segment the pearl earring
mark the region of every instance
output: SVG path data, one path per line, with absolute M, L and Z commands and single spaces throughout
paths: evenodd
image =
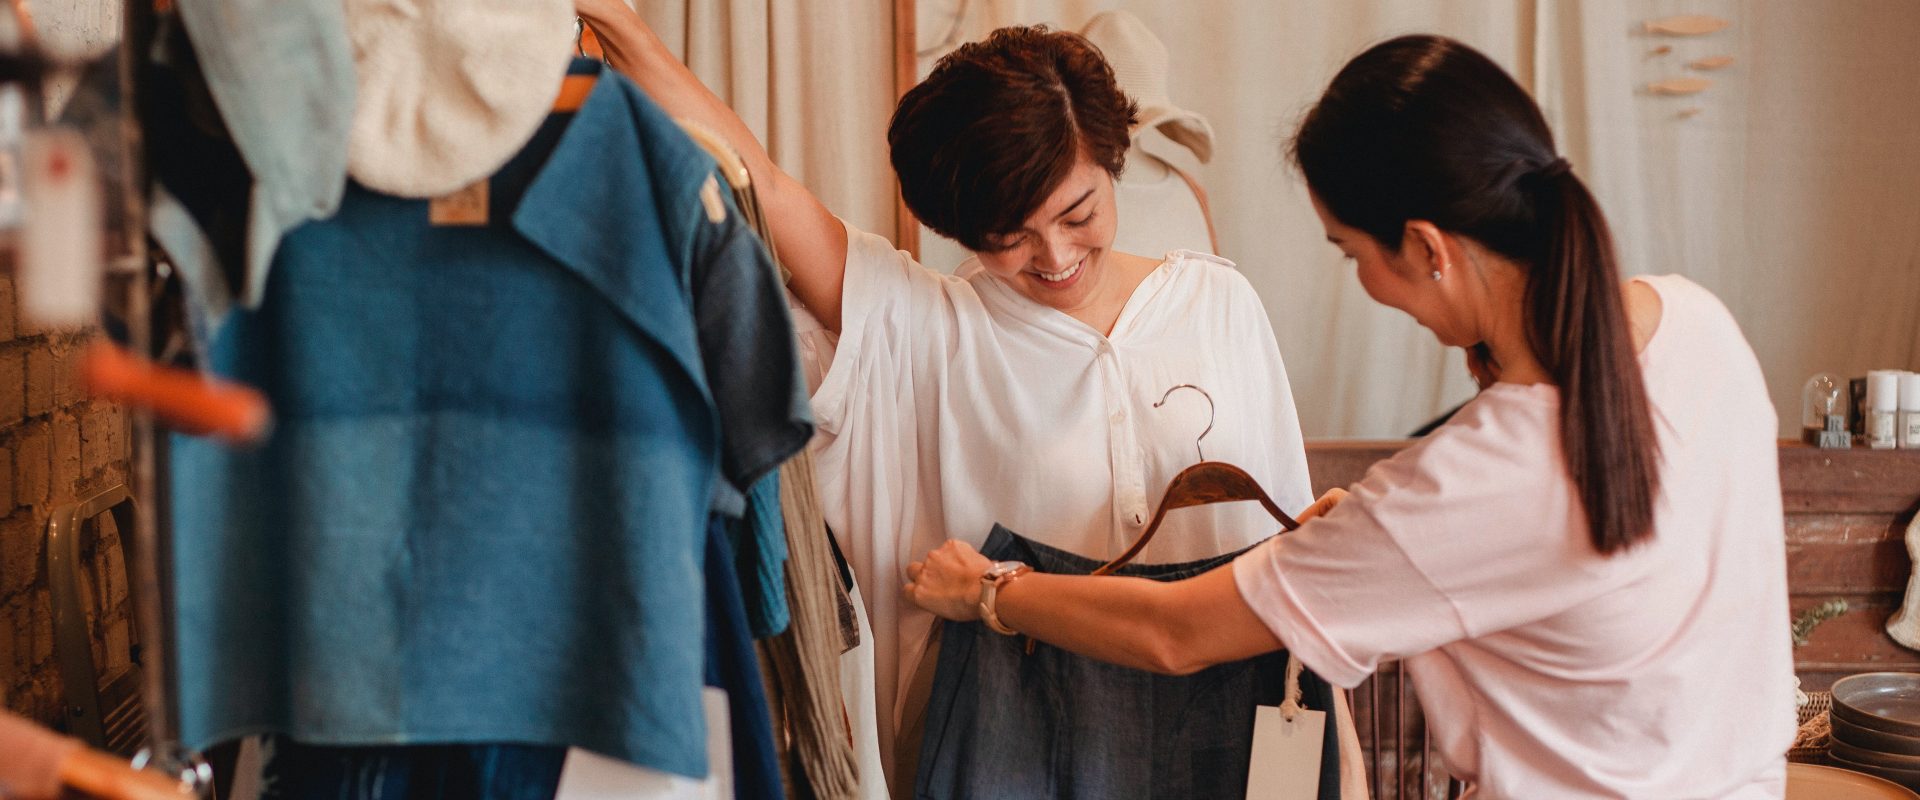
M 1436 269 L 1431 273 L 1431 277 L 1435 282 L 1442 280 L 1443 276 L 1441 270 Z

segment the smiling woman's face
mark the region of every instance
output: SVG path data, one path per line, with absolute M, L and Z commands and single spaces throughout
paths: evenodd
M 981 264 L 990 273 L 1033 301 L 1069 313 L 1088 304 L 1110 272 L 1104 268 L 1116 231 L 1114 189 L 1111 175 L 1091 159 L 1081 156 L 1067 176 L 1017 231 L 988 238 L 989 248 L 978 253 Z

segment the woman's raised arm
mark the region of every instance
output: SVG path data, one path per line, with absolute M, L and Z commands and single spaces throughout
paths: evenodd
M 793 274 L 788 286 L 820 323 L 836 333 L 840 326 L 840 310 L 848 242 L 843 224 L 803 186 L 776 165 L 743 121 L 668 50 L 656 35 L 623 0 L 576 0 L 576 10 L 600 39 L 609 64 L 635 82 L 672 116 L 702 125 L 723 136 L 745 161 L 783 265 Z

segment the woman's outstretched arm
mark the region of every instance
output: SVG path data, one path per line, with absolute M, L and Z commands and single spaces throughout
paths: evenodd
M 637 83 L 672 116 L 699 124 L 721 135 L 743 158 L 766 216 L 782 263 L 793 274 L 788 287 L 826 328 L 839 331 L 843 281 L 848 245 L 846 232 L 840 221 L 803 186 L 776 165 L 743 121 L 680 62 L 624 0 L 576 0 L 576 10 L 598 36 L 610 65 Z
M 1190 674 L 1215 664 L 1236 661 L 1282 648 L 1282 643 L 1246 605 L 1238 590 L 1229 564 L 1175 583 L 1116 576 L 1076 576 L 1030 573 L 1006 583 L 997 591 L 996 612 L 1003 624 L 1055 646 L 1111 663 L 1166 674 Z M 915 603 L 944 618 L 963 621 L 977 619 L 982 575 L 992 563 L 964 542 L 953 540 L 928 554 L 927 560 L 910 565 L 907 593 Z
M 1003 625 L 1064 649 L 1120 665 L 1167 674 L 1188 674 L 1213 665 L 1240 660 L 1282 648 L 1284 644 L 1244 601 L 1229 564 L 1185 580 L 1170 582 L 1115 576 L 1076 576 L 1030 573 L 1005 583 L 997 592 L 995 610 Z M 948 620 L 978 620 L 982 576 L 993 563 L 965 542 L 951 540 L 908 567 L 907 595 L 919 606 Z M 1325 513 L 1345 497 L 1346 491 L 1334 488 L 1298 516 L 1302 522 Z

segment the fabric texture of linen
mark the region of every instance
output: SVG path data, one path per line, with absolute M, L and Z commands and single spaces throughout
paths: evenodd
M 786 632 L 763 642 L 785 712 L 792 754 L 813 796 L 822 800 L 840 800 L 858 797 L 859 775 L 841 688 L 840 659 L 844 637 L 840 617 L 841 600 L 846 596 L 814 486 L 810 454 L 802 452 L 780 470 L 780 498 L 789 554 L 785 576 L 792 623 Z
M 1040 543 L 1098 559 L 1118 555 L 1142 532 L 1172 477 L 1204 456 L 1243 466 L 1288 510 L 1298 511 L 1311 501 L 1305 458 L 1287 376 L 1260 301 L 1241 274 L 1220 258 L 1184 252 L 1172 254 L 1135 290 L 1109 336 L 1020 295 L 974 265 L 955 277 L 925 269 L 879 237 L 850 229 L 841 329 L 837 339 L 801 320 L 803 359 L 826 366 L 812 400 L 821 433 L 813 446 L 825 514 L 865 594 L 874 634 L 882 754 L 891 752 L 905 683 L 920 661 L 934 618 L 900 596 L 906 564 L 951 537 L 980 545 L 996 523 L 1031 532 Z M 1169 518 L 1141 559 L 1143 563 L 1192 561 L 1242 549 L 1278 530 L 1274 521 L 1252 503 L 1194 508 Z M 1200 387 L 1212 399 L 1190 390 L 1167 393 L 1181 383 Z
M 480 742 L 574 745 L 684 776 L 706 774 L 702 708 L 703 555 L 720 455 L 720 426 L 708 392 L 689 291 L 693 264 L 729 243 L 697 194 L 714 163 L 629 81 L 607 71 L 575 115 L 553 117 L 492 180 L 488 225 L 430 227 L 426 204 L 351 187 L 338 216 L 297 229 L 282 246 L 262 309 L 237 314 L 214 342 L 214 370 L 262 388 L 277 411 L 274 437 L 252 451 L 176 436 L 171 452 L 178 671 L 183 738 L 196 747 L 251 732 L 278 732 L 318 745 Z
M 1652 539 L 1607 557 L 1596 552 L 1558 448 L 1559 393 L 1550 385 L 1495 384 L 1425 440 L 1372 468 L 1333 512 L 1236 560 L 1235 579 L 1248 604 L 1301 660 L 1336 684 L 1353 687 L 1385 660 L 1403 659 L 1423 704 L 1436 749 L 1454 774 L 1477 783 L 1477 797 L 1779 797 L 1777 775 L 1795 730 L 1783 519 L 1772 409 L 1758 365 L 1733 319 L 1713 295 L 1682 277 L 1642 278 L 1663 300 L 1663 319 L 1640 357 L 1663 459 Z
M 734 571 L 735 556 L 731 551 L 727 520 L 715 514 L 706 541 L 706 597 L 708 609 L 705 638 L 705 684 L 726 690 L 729 709 L 734 797 L 743 800 L 785 800 L 780 761 L 773 738 L 771 713 L 738 578 Z
M 788 629 L 791 619 L 787 595 L 785 571 L 789 553 L 785 527 L 780 508 L 781 481 L 778 473 L 769 473 L 753 486 L 746 497 L 746 515 L 728 526 L 736 561 L 735 566 L 753 638 L 760 639 L 776 635 Z
M 1182 676 L 1166 676 L 1109 664 L 1038 642 L 1027 652 L 1026 637 L 998 635 L 979 622 L 946 622 L 932 686 L 914 796 L 925 800 L 1195 798 L 1234 798 L 1246 796 L 1256 705 L 1278 706 L 1285 697 L 1286 652 L 1280 651 Z M 1004 528 L 996 526 L 981 552 L 992 560 L 1020 560 L 1042 573 L 1089 574 L 1102 563 L 1034 543 Z M 1301 672 L 1302 706 L 1327 713 L 1316 797 L 1340 799 L 1340 739 L 1335 722 L 1332 686 L 1310 672 Z M 1115 574 L 1168 581 L 1191 577 L 1228 563 L 1234 553 L 1191 563 L 1125 566 Z

